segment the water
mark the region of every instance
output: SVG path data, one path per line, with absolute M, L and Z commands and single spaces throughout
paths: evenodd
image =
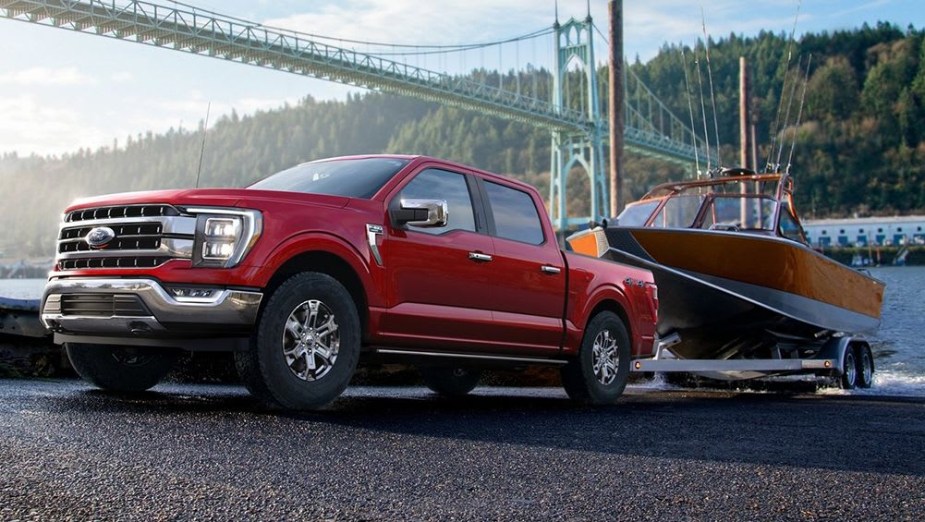
M 870 269 L 871 275 L 887 283 L 883 309 L 881 328 L 876 334 L 869 337 L 875 355 L 876 373 L 875 385 L 869 390 L 856 390 L 849 392 L 831 389 L 820 393 L 872 395 L 899 395 L 925 397 L 925 347 L 922 342 L 925 337 L 925 266 L 907 267 L 886 267 Z M 0 296 L 24 299 L 40 299 L 45 279 L 22 279 L 18 280 L 0 280 Z
M 0 297 L 6 297 L 20 299 L 40 299 L 46 279 L 0 279 Z

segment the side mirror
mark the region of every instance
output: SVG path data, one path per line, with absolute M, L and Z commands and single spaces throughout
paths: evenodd
M 442 227 L 447 225 L 448 215 L 448 206 L 446 200 L 414 199 L 400 200 L 400 208 L 391 210 L 390 216 L 394 226 L 399 226 L 408 225 L 422 227 Z

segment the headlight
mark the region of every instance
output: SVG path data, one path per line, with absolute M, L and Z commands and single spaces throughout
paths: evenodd
M 186 211 L 197 216 L 196 230 L 193 254 L 193 267 L 233 267 L 240 262 L 256 241 L 262 230 L 262 217 L 259 211 L 221 208 L 200 207 L 202 208 L 187 208 Z

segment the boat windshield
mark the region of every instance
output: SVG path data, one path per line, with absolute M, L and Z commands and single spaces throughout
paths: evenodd
M 709 199 L 699 227 L 705 229 L 752 230 L 770 231 L 774 229 L 773 222 L 776 203 L 774 199 L 760 196 L 742 195 L 718 195 Z
M 617 219 L 618 226 L 637 227 L 641 227 L 645 225 L 653 211 L 656 209 L 661 201 L 657 199 L 630 204 L 620 213 Z
M 705 196 L 698 194 L 683 194 L 669 198 L 649 226 L 663 228 L 688 228 L 692 226 L 698 214 L 704 200 Z

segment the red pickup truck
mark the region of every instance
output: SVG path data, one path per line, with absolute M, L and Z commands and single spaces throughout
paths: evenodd
M 361 358 L 400 358 L 417 365 L 427 386 L 440 393 L 459 396 L 475 388 L 482 368 L 493 365 L 560 364 L 564 386 L 572 399 L 599 404 L 614 402 L 626 386 L 630 359 L 653 354 L 658 295 L 650 271 L 561 251 L 538 192 L 528 185 L 458 164 L 421 156 L 373 155 L 308 162 L 272 175 L 244 189 L 169 190 L 111 195 L 77 201 L 66 210 L 58 237 L 56 263 L 44 292 L 41 317 L 82 377 L 105 390 L 138 391 L 150 388 L 166 375 L 181 350 L 233 350 L 237 369 L 250 392 L 267 403 L 291 409 L 314 409 L 329 403 L 344 390 Z

